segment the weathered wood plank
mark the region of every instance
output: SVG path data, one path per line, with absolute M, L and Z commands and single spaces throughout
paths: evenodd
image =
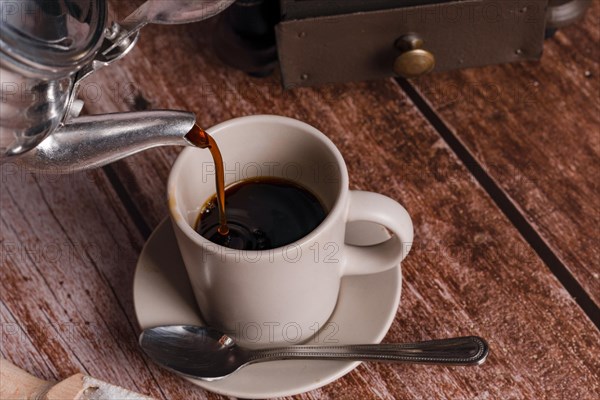
M 403 341 L 472 333 L 489 338 L 493 351 L 490 361 L 481 368 L 416 367 L 369 364 L 333 384 L 301 396 L 305 398 L 331 397 L 340 398 L 594 398 L 600 383 L 596 372 L 600 367 L 596 355 L 600 348 L 598 332 L 552 275 L 460 163 L 433 129 L 392 82 L 365 83 L 281 92 L 276 79 L 256 80 L 222 65 L 211 56 L 209 24 L 205 23 L 190 26 L 149 27 L 131 56 L 92 78 L 90 82 L 110 94 L 110 87 L 129 87 L 128 95 L 109 96 L 87 107 L 92 112 L 121 111 L 149 104 L 155 108 L 177 108 L 197 111 L 199 123 L 206 127 L 229 118 L 258 113 L 275 113 L 304 120 L 325 132 L 339 147 L 348 163 L 352 187 L 380 192 L 399 200 L 411 212 L 416 228 L 415 248 L 403 265 L 405 277 L 402 305 L 386 341 Z M 164 193 L 169 169 L 180 149 L 166 148 L 152 150 L 111 166 L 152 229 L 167 213 Z M 169 382 L 160 382 L 164 391 Z
M 182 398 L 194 388 L 191 384 L 148 363 L 138 350 L 137 337 L 139 330 L 133 313 L 132 286 L 134 266 L 144 240 L 101 171 L 57 177 L 40 173 L 32 174 L 11 164 L 4 164 L 0 170 L 1 186 L 0 301 L 1 355 L 38 377 L 49 380 L 61 380 L 79 371 L 133 390 L 161 398 Z M 167 384 L 163 389 L 158 383 Z
M 600 233 L 598 229 L 600 222 L 600 193 L 597 178 L 600 174 L 600 33 L 600 2 L 594 2 L 584 21 L 558 32 L 554 38 L 546 41 L 544 55 L 540 63 L 527 63 L 490 67 L 429 76 L 415 81 L 419 91 L 448 126 L 505 192 L 595 302 L 600 305 Z

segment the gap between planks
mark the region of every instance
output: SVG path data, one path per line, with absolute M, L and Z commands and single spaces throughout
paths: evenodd
M 501 211 L 509 220 L 554 275 L 582 309 L 599 330 L 600 328 L 600 309 L 558 256 L 554 252 L 533 226 L 527 220 L 508 195 L 486 171 L 476 158 L 429 104 L 407 80 L 399 78 L 394 79 L 424 117 L 432 126 L 491 198 Z
M 146 222 L 142 214 L 142 213 L 128 193 L 127 190 L 121 181 L 113 166 L 110 164 L 102 167 L 102 169 L 124 207 L 130 216 L 139 232 L 146 241 L 152 233 L 152 229 Z

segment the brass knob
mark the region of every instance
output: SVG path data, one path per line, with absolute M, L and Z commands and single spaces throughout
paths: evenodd
M 423 44 L 423 40 L 413 34 L 401 37 L 396 43 L 396 47 L 403 51 L 395 60 L 393 67 L 395 73 L 405 78 L 415 78 L 426 74 L 432 71 L 435 66 L 435 58 L 433 54 L 426 50 L 422 49 Z

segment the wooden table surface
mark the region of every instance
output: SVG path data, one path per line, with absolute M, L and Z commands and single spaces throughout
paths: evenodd
M 600 201 L 598 185 L 600 150 L 600 1 L 595 3 L 583 22 L 562 30 L 546 43 L 542 62 L 496 66 L 434 75 L 413 81 L 389 80 L 281 91 L 278 76 L 257 80 L 221 64 L 210 50 L 210 22 L 181 26 L 147 26 L 138 45 L 127 58 L 93 76 L 84 86 L 87 112 L 95 113 L 160 108 L 188 109 L 197 113 L 199 123 L 206 127 L 234 117 L 255 114 L 279 114 L 303 120 L 329 135 L 347 160 L 352 188 L 379 192 L 395 199 L 407 207 L 415 226 L 415 245 L 403 265 L 404 282 L 400 307 L 385 342 L 412 341 L 474 333 L 488 339 L 492 350 L 487 363 L 477 368 L 375 364 L 363 364 L 340 380 L 298 398 L 495 399 L 594 399 L 600 398 L 600 315 Z M 219 398 L 156 366 L 137 348 L 138 325 L 133 311 L 132 286 L 135 263 L 146 238 L 167 214 L 165 192 L 167 175 L 180 148 L 157 148 L 97 170 L 61 176 L 28 172 L 9 164 L 2 166 L 0 304 L 1 356 L 43 379 L 60 380 L 78 371 L 157 398 L 172 399 Z M 135 3 L 113 1 L 113 12 L 123 16 L 135 7 Z

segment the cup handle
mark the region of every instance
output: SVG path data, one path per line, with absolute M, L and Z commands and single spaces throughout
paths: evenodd
M 342 275 L 358 275 L 378 273 L 398 266 L 408 253 L 413 242 L 413 226 L 411 218 L 404 207 L 392 199 L 383 195 L 371 192 L 361 191 L 350 191 L 350 202 L 347 222 L 356 221 L 365 221 L 377 223 L 384 226 L 392 232 L 393 236 L 385 242 L 371 246 L 357 246 L 345 244 L 345 263 Z

